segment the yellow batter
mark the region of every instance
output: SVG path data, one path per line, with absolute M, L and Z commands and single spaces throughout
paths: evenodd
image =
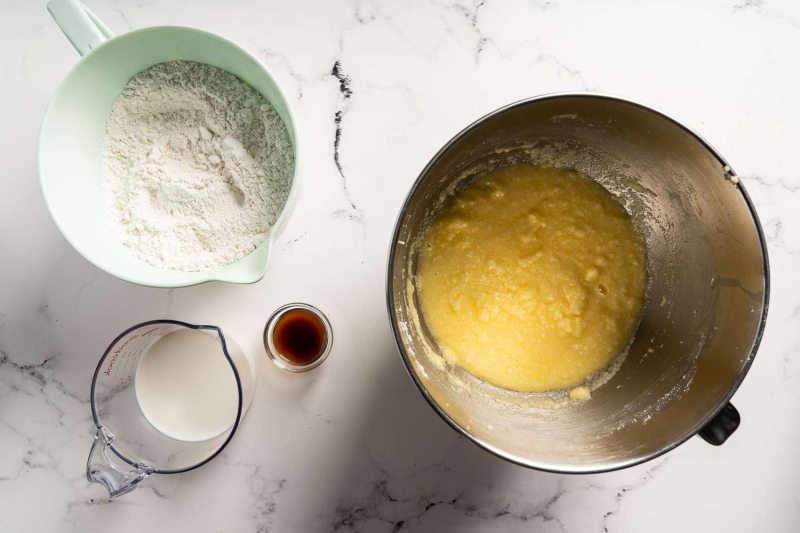
M 645 248 L 624 208 L 599 184 L 576 172 L 548 167 L 516 166 L 501 169 L 477 179 L 449 200 L 426 233 L 421 249 L 417 283 L 423 316 L 447 361 L 498 387 L 525 392 L 549 391 L 577 386 L 609 365 L 626 345 L 639 321 L 647 282 Z

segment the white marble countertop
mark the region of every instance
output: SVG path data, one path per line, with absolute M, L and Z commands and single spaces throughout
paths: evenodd
M 116 33 L 163 23 L 193 25 L 222 33 L 259 56 L 280 79 L 302 114 L 306 149 L 306 179 L 298 208 L 276 248 L 266 278 L 251 287 L 217 283 L 176 290 L 149 289 L 122 282 L 96 269 L 70 247 L 50 220 L 39 189 L 36 158 L 38 128 L 49 97 L 78 57 L 40 2 L 4 0 L 0 6 L 2 125 L 0 129 L 0 464 L 0 529 L 4 531 L 338 531 L 566 531 L 571 532 L 800 531 L 800 208 L 800 172 L 793 162 L 800 136 L 800 4 L 791 0 L 716 0 L 671 2 L 513 1 L 502 0 L 334 1 L 87 0 L 87 4 Z M 679 118 L 713 143 L 731 162 L 755 202 L 769 242 L 773 286 L 769 322 L 758 357 L 734 400 L 743 417 L 742 426 L 724 446 L 715 448 L 696 438 L 661 458 L 621 472 L 583 477 L 535 472 L 503 462 L 459 437 L 429 408 L 405 372 L 391 334 L 385 307 L 384 275 L 391 228 L 409 186 L 432 155 L 461 128 L 494 108 L 534 94 L 578 90 L 600 91 L 643 101 Z M 86 481 L 84 470 L 93 432 L 88 400 L 92 369 L 112 338 L 131 324 L 157 317 L 216 324 L 263 359 L 260 387 L 251 409 L 229 447 L 210 464 L 184 475 L 150 477 L 133 493 L 109 504 L 104 488 Z M 324 365 L 308 375 L 287 375 L 266 362 L 260 340 L 265 319 L 278 306 L 292 300 L 316 301 L 332 311 L 337 328 L 335 350 Z

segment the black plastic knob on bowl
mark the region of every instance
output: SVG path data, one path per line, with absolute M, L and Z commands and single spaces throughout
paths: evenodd
M 722 445 L 733 433 L 739 427 L 741 420 L 738 410 L 732 404 L 727 403 L 714 418 L 699 431 L 698 435 L 710 444 L 717 446 Z

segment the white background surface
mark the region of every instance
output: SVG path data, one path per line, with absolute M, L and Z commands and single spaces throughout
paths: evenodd
M 786 531 L 800 531 L 800 245 L 800 172 L 794 163 L 800 139 L 800 3 L 789 0 L 710 0 L 701 2 L 435 1 L 221 1 L 88 0 L 88 5 L 116 33 L 161 23 L 193 25 L 220 32 L 259 56 L 275 74 L 302 112 L 307 172 L 298 208 L 276 249 L 266 277 L 254 286 L 215 283 L 172 291 L 141 288 L 110 277 L 83 260 L 58 233 L 41 199 L 36 170 L 37 132 L 48 98 L 79 58 L 45 10 L 44 1 L 0 1 L 0 404 L 0 530 L 5 531 L 479 531 Z M 462 439 L 432 412 L 407 376 L 395 349 L 385 309 L 384 273 L 391 228 L 409 186 L 432 155 L 463 126 L 497 107 L 531 95 L 570 90 L 602 91 L 643 101 L 679 118 L 713 143 L 731 162 L 755 202 L 769 242 L 773 287 L 769 320 L 760 353 L 734 401 L 744 419 L 738 432 L 720 449 L 694 439 L 658 460 L 619 473 L 574 477 L 529 471 L 503 462 Z M 142 320 L 165 317 L 217 325 L 262 358 L 261 382 L 254 404 L 228 449 L 208 466 L 181 476 L 152 476 L 130 495 L 109 504 L 104 489 L 84 480 L 85 461 L 93 435 L 88 399 L 92 370 L 107 344 L 122 330 Z M 336 346 L 327 363 L 309 375 L 289 376 L 267 363 L 259 340 L 265 320 L 276 307 L 294 299 L 322 305 L 335 320 Z M 342 111 L 340 155 L 343 177 L 334 165 L 335 114 Z M 336 60 L 350 81 L 351 97 L 346 98 L 331 71 Z

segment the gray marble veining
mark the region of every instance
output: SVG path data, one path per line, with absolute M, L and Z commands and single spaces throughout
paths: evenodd
M 39 2 L 9 1 L 0 6 L 3 123 L 0 133 L 3 167 L 0 215 L 0 531 L 177 531 L 478 532 L 799 531 L 800 523 L 800 303 L 800 172 L 793 159 L 800 136 L 800 4 L 790 0 L 705 0 L 701 2 L 623 2 L 456 0 L 231 1 L 85 0 L 92 10 L 116 33 L 161 24 L 187 24 L 219 32 L 255 53 L 275 74 L 301 113 L 305 163 L 304 187 L 297 210 L 275 249 L 266 278 L 251 287 L 216 283 L 171 291 L 137 287 L 110 277 L 88 264 L 63 240 L 48 215 L 38 188 L 36 158 L 38 129 L 49 97 L 79 58 Z M 457 131 L 490 110 L 532 94 L 594 89 L 639 100 L 677 116 L 708 139 L 731 161 L 757 207 L 768 241 L 774 283 L 769 322 L 756 363 L 733 401 L 744 417 L 740 430 L 723 446 L 715 449 L 696 438 L 653 462 L 619 472 L 588 476 L 564 476 L 522 469 L 493 457 L 456 435 L 431 411 L 407 377 L 395 349 L 384 307 L 384 271 L 390 232 L 403 197 L 426 162 Z M 132 494 L 109 504 L 103 488 L 86 482 L 83 470 L 94 433 L 88 401 L 92 369 L 109 342 L 127 326 L 156 317 L 219 325 L 246 349 L 262 355 L 260 387 L 243 425 L 222 455 L 201 469 L 177 476 L 151 476 Z M 305 376 L 287 376 L 266 363 L 260 343 L 264 321 L 279 304 L 304 299 L 329 309 L 336 331 L 335 350 L 323 366 Z

